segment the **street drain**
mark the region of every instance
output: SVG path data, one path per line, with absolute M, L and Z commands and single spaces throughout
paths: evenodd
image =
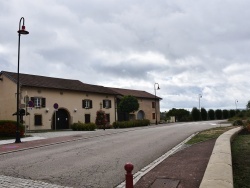
M 157 178 L 154 182 L 150 187 L 151 188 L 177 188 L 178 184 L 179 184 L 180 180 L 169 179 L 165 178 Z

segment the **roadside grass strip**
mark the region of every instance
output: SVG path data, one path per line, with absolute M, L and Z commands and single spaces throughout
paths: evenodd
M 231 129 L 235 128 L 235 126 L 228 126 L 226 127 L 218 127 L 206 130 L 200 132 L 187 142 L 186 144 L 191 145 L 202 142 L 212 139 L 217 138 L 222 134 L 227 131 Z
M 239 134 L 239 135 L 235 137 L 234 141 L 233 141 L 231 146 L 232 152 L 232 162 L 233 168 L 234 188 L 250 188 L 250 180 L 249 176 L 250 172 L 250 134 L 246 134 L 246 135 Z

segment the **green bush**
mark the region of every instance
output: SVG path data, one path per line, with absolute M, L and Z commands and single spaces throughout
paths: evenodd
M 233 126 L 240 126 L 244 125 L 243 121 L 240 119 L 238 119 L 233 122 Z
M 102 110 L 100 110 L 96 112 L 96 119 L 95 124 L 100 127 L 101 126 L 108 124 L 107 123 L 106 115 L 104 111 Z
M 144 120 L 138 120 L 128 121 L 114 122 L 113 125 L 114 128 L 126 128 L 137 127 L 146 126 L 150 125 L 150 121 L 146 119 Z
M 0 136 L 7 137 L 15 137 L 16 135 L 16 131 L 17 123 L 16 121 L 6 120 L 0 120 Z M 20 122 L 19 124 L 20 136 L 23 137 L 24 135 L 25 127 Z
M 246 134 L 250 134 L 250 119 L 249 118 L 245 120 L 243 120 L 243 128 L 242 132 L 245 132 Z
M 113 125 L 108 123 L 106 123 L 105 128 L 106 129 L 112 129 L 113 127 Z M 104 125 L 97 125 L 97 129 L 104 129 Z
M 87 123 L 77 122 L 79 123 L 75 123 L 71 125 L 72 130 L 75 131 L 94 131 L 96 129 L 96 125 L 93 123 Z

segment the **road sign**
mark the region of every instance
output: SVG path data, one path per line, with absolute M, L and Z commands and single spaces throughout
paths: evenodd
M 34 108 L 34 104 L 33 101 L 29 101 L 28 104 L 28 106 L 32 108 L 33 106 Z
M 54 103 L 53 107 L 55 108 L 53 109 L 58 109 L 59 105 L 56 103 Z

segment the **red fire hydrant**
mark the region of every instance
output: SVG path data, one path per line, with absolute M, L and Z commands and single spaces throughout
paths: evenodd
M 133 188 L 133 176 L 132 171 L 134 167 L 132 163 L 126 163 L 124 167 L 127 173 L 125 175 L 126 188 Z

